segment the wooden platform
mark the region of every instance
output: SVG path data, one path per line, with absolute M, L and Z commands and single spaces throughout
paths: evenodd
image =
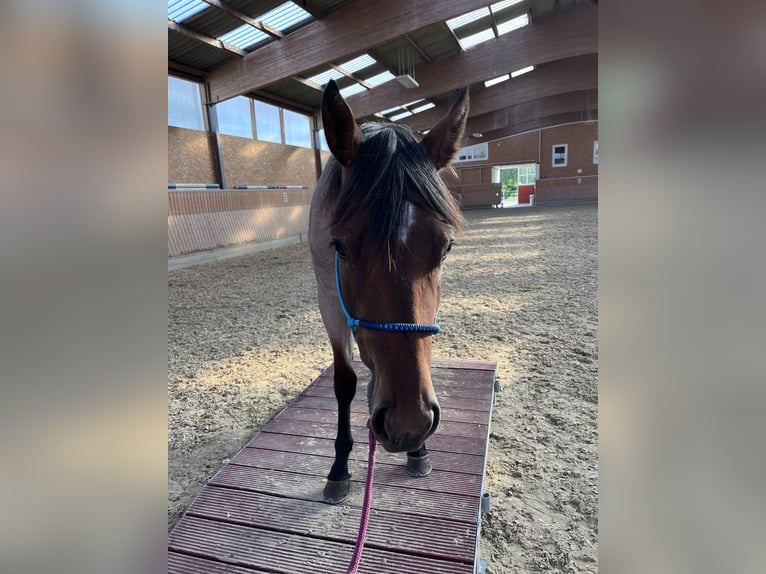
M 322 490 L 333 459 L 336 413 L 331 366 L 211 479 L 170 534 L 168 545 L 168 574 L 217 573 L 250 574 L 254 572 L 344 574 L 353 552 L 361 511 L 368 450 L 366 392 L 369 373 L 361 362 L 356 363 L 359 385 L 352 408 L 352 430 L 356 444 L 351 455 L 352 493 L 344 503 L 335 506 L 323 503 Z M 496 363 L 458 360 L 434 360 L 432 375 L 442 411 L 442 421 L 436 433 L 427 442 L 434 471 L 426 478 L 410 478 L 404 469 L 405 453 L 392 454 L 378 448 L 371 514 L 365 548 L 359 572 L 369 574 L 472 574 L 476 571 L 481 499 L 496 369 Z

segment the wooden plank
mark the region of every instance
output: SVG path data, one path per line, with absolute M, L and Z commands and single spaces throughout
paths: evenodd
M 448 471 L 433 471 L 428 477 L 414 478 L 408 475 L 403 464 L 391 464 L 384 463 L 376 465 L 375 484 L 464 495 L 470 496 L 481 488 L 480 476 Z M 331 467 L 332 459 L 316 455 L 310 455 L 251 448 L 245 448 L 229 463 L 235 465 L 309 475 L 315 477 L 324 478 Z M 357 458 L 349 460 L 349 470 L 353 476 L 364 482 L 367 465 L 366 460 Z
M 477 377 L 481 380 L 485 373 L 478 373 L 475 371 L 484 371 L 493 372 L 497 369 L 497 364 L 493 362 L 475 360 L 463 362 L 455 359 L 433 359 L 431 372 L 433 381 L 438 384 L 441 379 L 460 381 L 466 376 L 469 381 Z M 369 369 L 359 360 L 353 360 L 352 366 L 357 374 L 360 381 L 368 381 L 370 376 Z M 318 378 L 324 381 L 331 381 L 334 374 L 334 366 L 330 365 L 322 370 Z
M 278 451 L 311 454 L 323 456 L 329 461 L 334 457 L 334 440 L 311 437 L 305 437 L 290 435 L 284 435 L 262 432 L 252 439 L 247 446 Z M 481 475 L 483 471 L 483 455 L 476 455 L 439 451 L 432 453 L 431 460 L 434 470 L 446 470 Z M 401 453 L 389 453 L 381 449 L 377 452 L 376 459 L 382 463 L 404 465 L 406 456 Z M 360 435 L 354 435 L 357 443 L 351 453 L 351 459 L 367 461 L 367 443 L 358 444 Z
M 442 418 L 448 420 L 454 420 L 461 417 L 460 412 L 475 411 L 481 414 L 480 418 L 482 418 L 485 422 L 488 417 L 488 413 L 485 407 L 487 400 L 447 397 L 438 399 L 442 412 Z M 305 408 L 311 408 L 324 409 L 337 411 L 337 402 L 334 398 L 318 397 L 305 395 L 301 395 L 294 400 L 293 405 Z M 351 407 L 352 411 L 361 412 L 367 412 L 367 404 L 363 393 L 358 392 L 358 396 L 353 400 Z
M 249 572 L 303 573 L 308 572 L 343 573 L 352 554 L 363 503 L 368 443 L 366 400 L 362 392 L 353 403 L 352 430 L 357 442 L 350 456 L 351 493 L 341 506 L 324 503 L 323 490 L 334 455 L 336 405 L 326 371 L 305 392 L 275 418 L 211 479 L 170 534 L 168 544 L 168 571 L 172 574 L 245 574 Z M 405 453 L 389 453 L 381 449 L 377 456 L 370 523 L 360 573 L 420 573 L 473 574 L 478 532 L 477 523 L 482 486 L 495 364 L 485 369 L 443 369 L 444 388 L 460 393 L 462 383 L 490 389 L 482 401 L 461 396 L 443 397 L 442 403 L 456 402 L 446 413 L 439 431 L 427 441 L 434 470 L 428 477 L 412 478 L 405 471 Z M 473 399 L 476 403 L 475 411 L 461 408 Z M 448 415 L 469 420 L 448 420 Z
M 324 574 L 344 574 L 353 551 L 352 545 L 224 523 L 196 517 L 183 517 L 170 536 L 169 549 L 207 557 L 236 566 L 263 568 L 270 571 L 288 574 L 305 574 L 309 572 L 320 572 Z M 360 574 L 425 574 L 433 572 L 444 574 L 472 574 L 473 565 L 399 554 L 370 548 L 365 550 L 359 569 Z
M 470 388 L 466 385 L 452 385 L 434 384 L 437 398 L 446 397 L 461 398 L 468 399 L 472 398 L 479 399 L 488 399 L 492 397 L 492 388 L 487 388 L 486 384 L 480 387 L 476 387 Z M 309 387 L 304 393 L 307 397 L 316 397 L 335 398 L 335 391 L 331 385 L 324 384 Z M 366 388 L 362 387 L 357 389 L 357 394 L 353 399 L 367 402 L 367 397 Z M 366 381 L 361 382 L 366 386 Z
M 441 435 L 483 438 L 487 436 L 487 424 L 475 422 L 471 420 L 467 422 L 443 418 L 436 432 Z M 335 410 L 291 407 L 280 413 L 279 418 L 290 420 L 327 423 L 332 424 L 337 422 L 337 414 Z M 366 410 L 360 411 L 352 411 L 351 416 L 351 424 L 360 427 L 365 427 L 369 416 Z M 475 411 L 466 411 L 466 413 L 485 419 L 485 414 Z M 444 413 L 449 414 L 454 411 Z M 457 414 L 465 414 L 457 412 Z
M 580 90 L 582 91 L 568 92 L 508 107 L 478 116 L 472 117 L 468 120 L 465 130 L 466 134 L 479 133 L 486 133 L 510 126 L 514 126 L 549 116 L 592 110 L 598 108 L 598 90 Z
M 379 510 L 389 510 L 407 514 L 426 516 L 449 516 L 454 520 L 469 523 L 475 523 L 479 501 L 477 496 L 466 496 L 454 494 L 448 497 L 442 492 L 396 487 L 385 484 L 375 484 L 372 508 Z M 324 477 L 232 465 L 227 465 L 210 480 L 208 484 L 310 501 L 323 502 Z M 363 502 L 364 475 L 363 472 L 357 481 L 357 475 L 352 478 L 351 494 L 343 505 L 361 507 Z M 411 480 L 427 480 L 428 478 Z
M 264 573 L 267 571 L 253 568 L 243 568 L 220 562 L 195 556 L 181 554 L 171 551 L 168 552 L 167 567 L 167 574 L 255 574 Z
M 466 146 L 485 141 L 494 141 L 506 137 L 545 128 L 588 121 L 598 121 L 598 110 L 573 112 L 538 118 L 515 125 L 491 131 L 483 132 L 482 137 L 478 138 L 468 137 L 463 139 L 462 145 Z M 537 193 L 536 203 L 540 202 L 540 193 Z M 552 180 L 539 180 L 541 181 L 554 181 Z
M 311 436 L 319 438 L 335 438 L 338 427 L 334 424 L 295 421 L 278 417 L 265 428 L 263 432 L 269 432 L 302 436 Z M 468 454 L 483 455 L 485 450 L 485 441 L 481 439 L 440 435 L 438 432 L 428 438 L 427 445 L 428 451 L 437 451 L 442 450 L 450 452 L 458 452 Z M 352 427 L 352 431 L 357 438 L 357 442 L 367 444 L 367 428 Z
M 357 507 L 332 505 L 318 502 L 279 498 L 264 494 L 221 488 L 208 488 L 196 499 L 188 511 L 189 515 L 242 525 L 348 543 L 355 543 L 362 510 Z M 407 516 L 404 520 L 399 513 L 377 509 L 367 531 L 366 547 L 400 551 L 405 553 L 464 562 L 472 554 L 476 531 L 475 526 L 435 517 Z
M 492 394 L 492 387 L 473 371 L 465 371 L 441 369 L 434 369 L 432 375 L 433 383 L 436 394 L 441 396 L 442 392 L 455 392 L 465 391 L 469 393 L 474 393 L 477 398 L 484 398 Z M 322 389 L 322 396 L 335 397 L 333 381 L 331 376 L 322 375 L 312 384 L 306 390 L 308 394 L 315 394 L 319 393 L 318 389 Z M 357 377 L 357 391 L 365 389 L 370 381 L 369 375 L 361 372 Z
M 306 72 L 321 65 L 338 61 L 399 38 L 412 32 L 487 5 L 485 0 L 434 0 L 414 3 L 410 0 L 392 0 L 382 3 L 377 0 L 359 0 L 286 36 L 280 42 L 272 42 L 251 52 L 242 59 L 227 63 L 212 71 L 206 78 L 210 85 L 211 99 L 216 102 L 261 89 L 281 80 Z

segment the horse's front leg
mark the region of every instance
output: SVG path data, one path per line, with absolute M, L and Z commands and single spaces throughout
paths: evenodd
M 414 477 L 424 477 L 430 474 L 432 469 L 430 461 L 430 456 L 424 443 L 418 451 L 407 452 L 407 462 L 406 469 L 409 474 Z
M 323 495 L 326 501 L 333 504 L 337 504 L 348 497 L 350 490 L 350 474 L 348 470 L 348 458 L 353 446 L 350 424 L 350 406 L 356 391 L 357 377 L 351 365 L 350 352 L 347 345 L 337 345 L 333 343 L 334 368 L 334 390 L 338 406 L 338 428 L 335 443 L 335 459 L 328 476 Z

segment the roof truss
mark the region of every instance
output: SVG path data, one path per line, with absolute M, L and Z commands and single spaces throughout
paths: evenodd
M 207 75 L 213 101 L 220 101 L 263 88 L 284 79 L 300 74 L 329 62 L 352 56 L 404 36 L 415 30 L 421 29 L 487 4 L 487 0 L 435 0 L 419 3 L 415 10 L 411 0 L 390 0 L 384 3 L 377 0 L 358 0 L 342 10 L 334 12 L 322 19 L 308 24 L 299 30 L 286 36 L 279 42 L 273 42 L 251 52 L 240 60 L 227 63 Z
M 407 89 L 397 82 L 388 82 L 372 90 L 349 97 L 347 101 L 357 117 L 362 118 L 404 102 L 422 98 L 428 98 L 531 65 L 538 65 L 553 61 L 597 52 L 597 13 L 589 5 L 553 18 L 539 25 L 531 25 L 482 44 L 462 53 L 416 69 L 415 76 L 421 87 L 413 89 Z

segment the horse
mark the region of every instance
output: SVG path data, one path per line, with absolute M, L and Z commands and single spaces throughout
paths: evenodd
M 333 79 L 323 91 L 321 113 L 325 137 L 332 155 L 322 172 L 311 201 L 308 240 L 316 282 L 320 314 L 331 345 L 334 369 L 333 382 L 338 411 L 334 461 L 328 474 L 323 493 L 326 501 L 337 505 L 350 494 L 349 455 L 353 446 L 350 424 L 350 405 L 356 393 L 357 376 L 351 364 L 354 338 L 362 361 L 372 374 L 367 393 L 370 427 L 377 441 L 389 452 L 407 452 L 407 473 L 421 478 L 432 471 L 425 440 L 437 429 L 441 412 L 431 379 L 432 335 L 439 331 L 436 315 L 441 293 L 442 266 L 463 223 L 460 208 L 438 174 L 456 155 L 467 122 L 469 97 L 467 87 L 461 89 L 449 111 L 421 140 L 408 126 L 382 122 L 365 122 L 360 126 Z

